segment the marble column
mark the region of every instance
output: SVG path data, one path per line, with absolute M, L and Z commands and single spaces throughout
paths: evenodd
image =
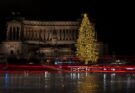
M 66 35 L 67 39 L 65 40 L 69 40 L 70 36 L 69 30 L 66 30 Z
M 56 30 L 57 39 L 58 41 L 60 37 L 59 34 L 59 30 Z
M 17 29 L 18 31 L 17 27 L 14 27 L 15 33 L 15 40 L 19 39 L 18 38 L 18 33 Z
M 31 40 L 33 40 L 33 33 L 31 29 L 30 28 Z
M 12 25 L 11 36 L 11 40 L 13 40 L 13 27 Z
M 46 30 L 45 33 L 45 40 L 48 40 L 48 30 Z
M 23 34 L 23 39 L 26 40 L 26 29 L 24 27 L 24 34 L 23 32 L 24 36 Z
M 38 33 L 37 29 L 35 30 L 36 36 L 36 40 L 38 40 Z
M 31 33 L 29 28 L 29 40 L 31 40 Z
M 29 40 L 31 40 L 31 32 L 29 28 Z
M 36 40 L 38 40 L 38 31 L 36 29 Z
M 65 40 L 65 30 L 63 30 L 63 40 Z
M 70 40 L 73 40 L 73 34 L 74 30 L 69 30 L 70 32 Z
M 75 41 L 76 39 L 77 30 L 73 30 L 73 35 Z
M 7 34 L 6 38 L 7 40 L 11 39 L 9 38 L 10 32 L 10 26 L 8 26 L 6 36 Z
M 30 36 L 29 35 L 29 30 L 27 28 L 26 32 L 27 30 L 27 38 L 29 41 Z
M 59 40 L 61 40 L 61 30 L 59 30 Z
M 61 40 L 64 40 L 64 32 L 62 28 L 61 35 Z
M 60 40 L 62 40 L 62 30 L 60 30 Z
M 18 27 L 18 30 L 19 38 L 17 39 L 21 40 L 21 27 Z
M 71 40 L 71 35 L 72 33 L 70 32 L 72 31 L 68 29 L 68 40 Z
M 36 30 L 32 29 L 33 35 L 33 40 L 36 40 L 35 31 Z
M 34 39 L 34 34 L 33 29 L 31 29 L 32 39 L 33 41 Z
M 64 40 L 64 31 L 62 29 L 61 34 L 61 40 Z
M 67 30 L 65 28 L 64 33 L 64 40 L 67 40 L 68 39 L 67 35 L 68 36 Z
M 69 41 L 71 38 L 71 32 L 68 28 L 67 33 L 68 31 L 68 37 L 67 35 Z
M 28 31 L 26 27 L 25 32 L 25 37 L 27 41 L 28 38 Z
M 32 29 L 30 29 L 31 35 L 31 40 L 33 40 L 33 33 Z
M 45 41 L 45 30 L 43 30 L 43 36 L 44 36 L 43 40 Z
M 51 33 L 52 35 L 51 31 L 52 33 L 51 29 L 49 32 L 48 30 L 48 39 L 51 40 Z
M 44 35 L 43 30 L 40 30 L 40 38 L 42 42 L 44 38 Z
M 61 31 L 59 28 L 58 33 L 58 40 L 62 39 L 61 38 L 60 35 L 60 31 Z

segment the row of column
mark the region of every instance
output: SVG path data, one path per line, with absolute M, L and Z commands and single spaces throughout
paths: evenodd
M 21 27 L 17 26 L 8 26 L 7 29 L 7 40 L 20 40 L 21 38 Z
M 73 29 L 65 30 L 39 30 L 25 29 L 24 32 L 24 39 L 27 40 L 53 40 L 51 39 L 56 38 L 58 40 L 76 40 L 77 33 L 78 31 Z

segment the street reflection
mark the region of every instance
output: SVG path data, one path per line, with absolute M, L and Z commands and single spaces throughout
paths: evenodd
M 98 84 L 97 80 L 98 82 L 98 77 L 93 74 L 89 74 L 88 76 L 86 73 L 86 76 L 81 76 L 81 77 L 78 82 L 77 85 L 77 93 L 95 93 L 99 90 L 98 88 Z
M 24 72 L 15 73 L 11 73 L 7 72 L 3 73 L 0 74 L 0 87 L 1 93 L 42 93 L 116 93 L 134 93 L 135 89 L 135 74 L 133 73 L 129 74 L 131 73 L 61 73 L 63 72 L 57 73 L 53 73 L 47 72 L 41 71 L 43 72 L 26 71 L 22 71 Z

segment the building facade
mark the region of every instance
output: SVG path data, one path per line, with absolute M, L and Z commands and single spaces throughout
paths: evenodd
M 80 22 L 78 21 L 36 21 L 21 19 L 15 19 L 7 22 L 6 27 L 6 42 L 5 40 L 2 44 L 2 49 L 1 47 L 2 52 L 6 55 L 13 55 L 11 54 L 17 55 L 21 54 L 22 55 L 27 55 L 27 56 L 32 54 L 39 53 L 43 54 L 43 55 L 48 57 L 61 56 L 74 56 L 75 54 L 76 48 L 75 46 L 78 35 L 80 24 Z M 104 53 L 104 47 L 103 43 L 99 42 L 97 46 L 99 51 L 100 55 L 103 55 Z

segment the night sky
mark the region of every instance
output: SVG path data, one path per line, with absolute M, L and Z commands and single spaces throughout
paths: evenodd
M 19 12 L 21 17 L 22 16 L 26 18 L 26 19 L 45 20 L 76 20 L 82 18 L 82 14 L 85 12 L 88 13 L 90 19 L 95 25 L 95 29 L 97 32 L 99 41 L 103 41 L 104 43 L 108 44 L 109 48 L 109 54 L 124 55 L 134 55 L 135 53 L 135 46 L 134 41 L 135 37 L 134 30 L 135 32 L 134 25 L 134 7 L 133 2 L 119 0 L 0 0 L 0 36 L 1 42 L 5 37 L 5 24 L 6 20 L 11 17 L 11 12 Z

